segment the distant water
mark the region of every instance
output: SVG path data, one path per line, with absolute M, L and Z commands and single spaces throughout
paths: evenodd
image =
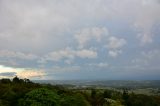
M 33 82 L 44 84 L 60 85 L 68 85 L 83 86 L 97 86 L 112 87 L 130 87 L 134 88 L 141 87 L 148 87 L 146 88 L 151 87 L 160 88 L 160 80 L 149 80 L 141 81 L 143 80 L 138 81 L 134 81 L 128 80 L 130 81 L 124 80 L 94 80 L 96 81 L 90 80 L 34 80 Z

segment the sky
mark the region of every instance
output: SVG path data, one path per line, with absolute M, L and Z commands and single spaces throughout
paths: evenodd
M 87 80 L 160 80 L 160 0 L 0 0 L 0 78 L 11 78 L 17 75 L 21 78 L 27 78 L 39 80 L 72 80 L 76 79 Z

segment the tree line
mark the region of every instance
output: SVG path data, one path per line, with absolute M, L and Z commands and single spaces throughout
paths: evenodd
M 0 79 L 0 106 L 160 106 L 160 96 L 150 96 L 139 94 L 129 93 L 127 89 L 125 89 L 121 92 L 113 90 L 105 89 L 106 90 L 101 89 L 97 89 L 91 88 L 82 90 L 76 89 L 69 89 L 65 87 L 62 85 L 58 85 L 42 84 L 34 83 L 28 79 L 21 79 L 16 76 L 12 79 Z

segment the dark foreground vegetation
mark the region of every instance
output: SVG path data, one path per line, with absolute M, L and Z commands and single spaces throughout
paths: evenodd
M 129 93 L 125 88 L 122 92 L 113 90 L 105 89 L 95 89 L 91 88 L 81 89 L 68 89 L 64 87 L 59 85 L 41 84 L 31 82 L 29 79 L 19 79 L 18 77 L 14 77 L 12 80 L 8 79 L 1 79 L 0 82 L 0 106 L 160 106 L 160 96 L 150 96 L 139 94 Z

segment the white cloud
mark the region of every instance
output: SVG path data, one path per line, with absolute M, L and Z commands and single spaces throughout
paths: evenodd
M 65 63 L 70 64 L 74 62 L 73 59 L 68 59 L 64 61 Z
M 126 44 L 126 40 L 122 38 L 119 38 L 112 36 L 108 39 L 109 44 L 108 42 L 107 47 L 107 48 L 112 49 L 118 49 L 122 47 Z
M 106 63 L 103 62 L 99 62 L 101 63 L 90 63 L 89 66 L 93 67 L 93 66 L 101 68 L 105 68 L 109 66 L 109 64 L 105 62 Z
M 75 57 L 83 58 L 87 58 L 92 59 L 97 57 L 97 52 L 96 51 L 84 49 L 80 50 L 74 50 L 70 48 L 65 48 L 67 49 L 52 52 L 47 55 L 41 59 L 44 61 L 48 60 L 53 61 L 59 61 L 65 59 L 65 63 L 66 61 L 67 63 L 72 61 L 72 59 L 73 61 Z
M 153 35 L 150 33 L 151 34 L 142 33 L 144 34 L 139 34 L 138 33 L 137 38 L 141 38 L 141 44 L 143 45 L 147 43 L 152 43 L 153 39 L 152 40 Z
M 73 52 L 70 48 L 66 48 L 66 49 L 58 51 L 56 51 L 52 52 L 45 56 L 46 60 L 49 60 L 58 61 L 64 58 L 74 59 L 75 55 L 74 54 L 74 50 Z
M 122 1 L 116 0 L 111 0 L 113 1 L 107 0 L 104 1 L 102 0 L 107 6 L 103 7 L 104 5 L 100 4 L 103 6 L 100 8 L 105 8 L 107 14 L 105 14 L 107 18 L 105 19 L 110 20 L 121 20 L 127 22 L 131 25 L 132 29 L 134 27 L 139 34 L 137 34 L 137 37 L 143 45 L 148 43 L 152 43 L 153 41 L 153 37 L 159 35 L 154 35 L 152 30 L 155 25 L 160 23 L 160 13 L 159 15 L 160 8 L 160 4 L 159 0 L 120 0 Z
M 108 67 L 110 65 L 107 63 L 99 63 L 98 66 L 101 67 Z
M 96 58 L 97 57 L 97 53 L 95 51 L 83 49 L 84 50 L 76 51 L 75 50 L 75 54 L 77 57 L 84 58 Z
M 118 56 L 118 55 L 122 53 L 122 47 L 127 44 L 126 40 L 122 38 L 118 38 L 114 36 L 110 36 L 107 40 L 107 42 L 108 40 L 107 45 L 104 46 L 108 48 L 108 55 L 114 58 Z
M 142 55 L 145 57 L 149 59 L 160 58 L 160 50 L 154 49 L 156 50 L 152 50 L 148 52 L 142 52 Z
M 81 48 L 83 48 L 90 40 L 94 41 L 92 40 L 97 40 L 95 41 L 100 42 L 104 37 L 108 36 L 108 29 L 104 27 L 101 28 L 97 27 L 93 27 L 91 28 L 85 28 L 78 32 L 74 35 L 75 39 L 78 41 L 80 49 Z
M 160 61 L 160 50 L 156 49 L 155 50 L 151 50 L 146 52 L 142 52 L 140 56 L 141 57 L 136 58 L 132 60 L 132 63 L 143 67 L 157 67 L 157 66 Z
M 108 52 L 109 56 L 116 58 L 114 57 L 116 57 L 123 52 L 120 50 L 111 50 Z
M 135 16 L 135 23 L 134 21 L 135 26 L 140 32 L 139 36 L 138 34 L 137 36 L 141 39 L 141 43 L 143 44 L 150 43 L 154 40 L 153 39 L 154 34 L 152 33 L 152 29 L 157 22 L 160 22 L 160 13 L 159 15 L 160 7 L 160 3 L 157 2 L 157 0 L 142 0 L 141 4 L 138 5 L 137 8 L 138 6 L 137 14 Z

